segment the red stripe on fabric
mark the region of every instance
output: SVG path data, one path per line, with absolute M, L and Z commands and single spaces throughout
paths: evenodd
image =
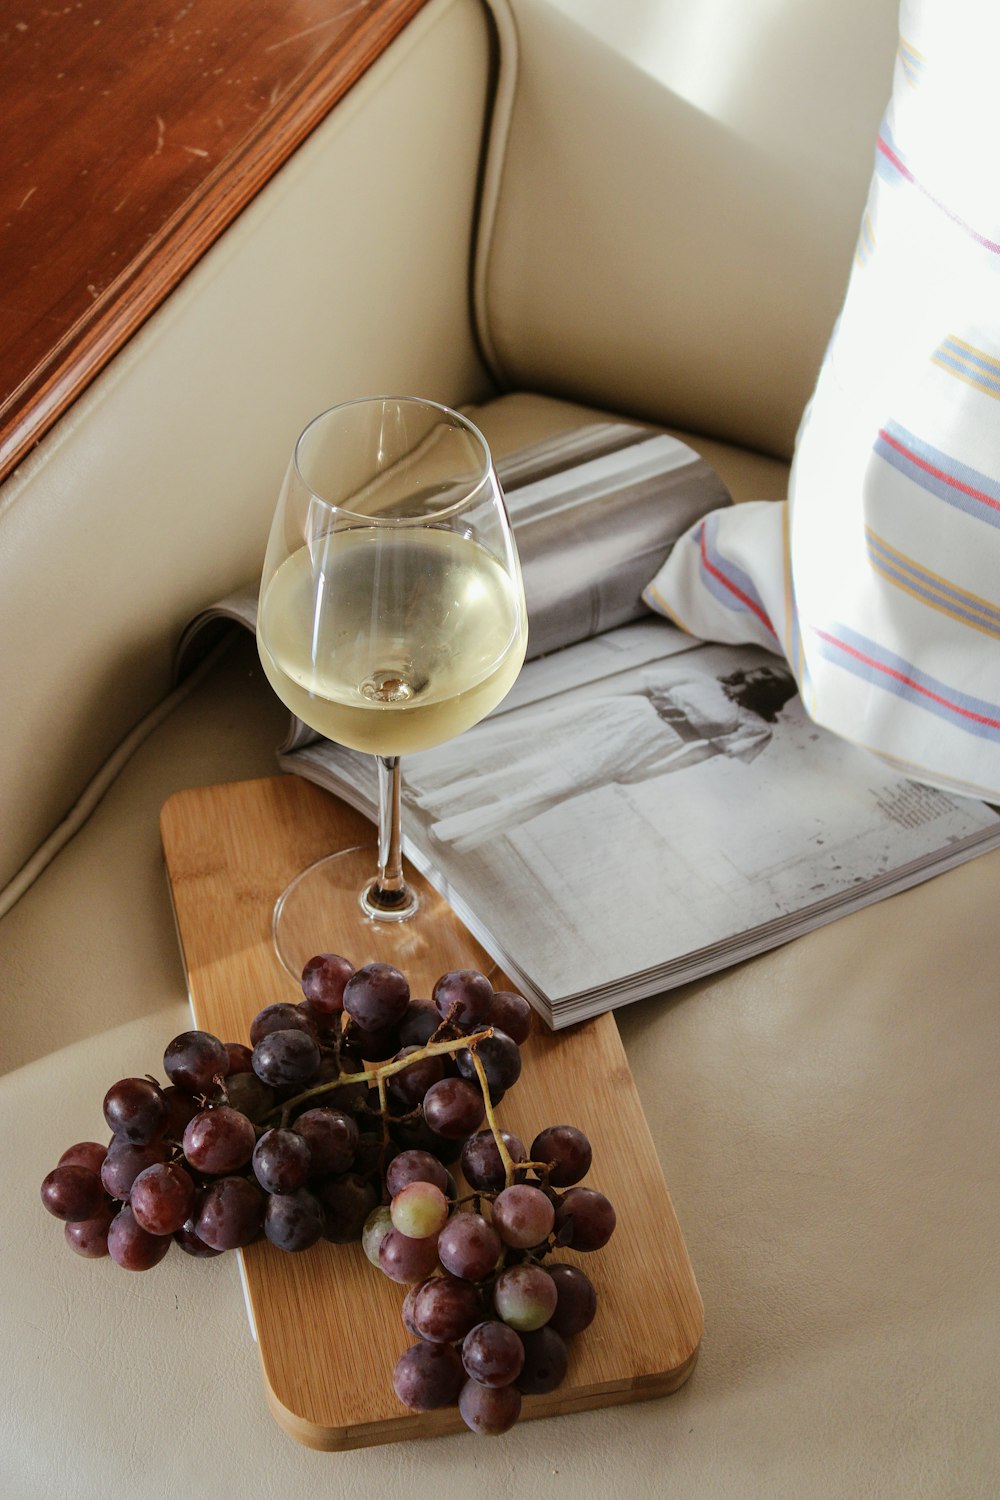
M 890 148 L 882 136 L 878 136 L 877 141 L 877 148 L 908 181 L 915 182 L 912 172 L 908 169 L 900 158 Z
M 885 429 L 880 429 L 879 436 L 909 461 L 929 474 L 983 504 L 1000 512 L 1000 503 L 985 493 L 965 483 L 925 460 L 894 437 Z
M 991 241 L 961 218 L 943 202 L 932 194 L 914 175 L 901 159 L 888 145 L 880 135 L 877 139 L 877 148 L 906 180 L 912 184 L 954 223 L 969 235 L 984 248 L 993 253 L 1000 253 L 1000 243 Z
M 928 689 L 906 674 L 884 664 L 824 631 L 817 628 L 815 632 L 819 637 L 854 658 L 911 688 L 951 711 L 988 727 L 1000 729 L 1000 720 L 989 717 L 964 708 Z
M 700 552 L 702 564 L 708 572 L 746 606 L 760 620 L 771 635 L 777 639 L 777 634 L 764 609 L 749 596 L 741 590 L 714 565 L 708 560 L 705 538 L 705 529 L 703 525 L 700 538 Z

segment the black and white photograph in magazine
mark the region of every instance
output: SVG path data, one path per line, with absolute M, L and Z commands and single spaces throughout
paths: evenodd
M 972 842 L 997 837 L 997 815 L 981 804 L 915 785 L 808 720 L 785 662 L 760 649 L 702 645 L 657 618 L 621 627 L 527 664 L 510 695 L 491 717 L 452 742 L 403 759 L 403 792 L 411 857 L 450 898 L 494 953 L 543 1004 L 553 1000 L 566 1020 L 619 1003 L 733 961 L 907 884 Z M 324 781 L 324 766 L 361 806 L 371 774 L 364 758 L 319 745 L 304 748 L 288 761 Z

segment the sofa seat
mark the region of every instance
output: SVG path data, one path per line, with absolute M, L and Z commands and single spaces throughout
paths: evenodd
M 3 1222 L 5 1339 L 19 1356 L 0 1414 L 0 1487 L 7 1500 L 176 1495 L 191 1500 L 408 1494 L 418 1500 L 481 1492 L 509 1496 L 678 1496 L 688 1500 L 994 1496 L 1000 1474 L 996 1421 L 1000 1123 L 997 1009 L 991 975 L 1000 962 L 1000 854 L 993 854 L 716 977 L 620 1011 L 619 1026 L 704 1297 L 707 1329 L 692 1379 L 671 1398 L 522 1425 L 493 1445 L 470 1435 L 329 1456 L 298 1447 L 270 1418 L 241 1296 L 236 1256 L 198 1263 L 176 1253 L 141 1277 L 72 1256 L 38 1202 L 37 1184 L 70 1142 L 102 1136 L 101 1098 L 116 1077 L 158 1070 L 163 1046 L 189 1019 L 159 841 L 159 807 L 177 788 L 269 774 L 286 715 L 265 684 L 251 640 L 239 638 L 208 668 L 124 765 L 89 818 L 0 922 L 5 1025 L 0 1095 L 10 1187 Z M 593 414 L 560 402 L 516 394 L 475 411 L 498 454 Z M 786 473 L 776 461 L 694 439 L 740 499 L 780 497 Z M 621 1226 L 620 1233 L 655 1234 L 655 1225 Z

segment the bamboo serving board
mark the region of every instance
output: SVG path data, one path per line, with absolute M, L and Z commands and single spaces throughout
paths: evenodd
M 558 1254 L 583 1266 L 597 1287 L 599 1302 L 595 1323 L 571 1341 L 568 1377 L 554 1393 L 524 1398 L 522 1420 L 666 1395 L 684 1383 L 694 1367 L 704 1324 L 701 1299 L 613 1016 L 609 1014 L 562 1032 L 550 1033 L 539 1022 L 525 1047 L 522 1077 L 497 1109 L 499 1123 L 529 1143 L 546 1124 L 571 1123 L 586 1131 L 594 1146 L 594 1165 L 584 1182 L 605 1192 L 615 1204 L 619 1228 L 604 1250 L 587 1255 Z M 269 925 L 275 897 L 300 869 L 326 852 L 372 839 L 370 824 L 343 804 L 298 777 L 283 777 L 183 791 L 166 802 L 161 819 L 162 838 L 195 1023 L 227 1040 L 246 1041 L 250 1020 L 266 1003 L 302 997 L 273 950 Z M 240 1252 L 269 1405 L 280 1426 L 310 1448 L 337 1450 L 466 1430 L 455 1407 L 416 1415 L 400 1405 L 390 1384 L 394 1362 L 411 1341 L 399 1317 L 405 1289 L 376 1272 L 357 1245 L 320 1244 L 301 1254 L 286 1254 L 261 1241 Z M 511 987 L 439 896 L 409 869 L 434 928 L 430 950 L 400 957 L 414 996 L 428 995 L 436 977 L 452 967 L 480 967 L 500 989 Z M 351 949 L 335 920 L 323 948 L 343 953 L 358 967 L 373 955 Z

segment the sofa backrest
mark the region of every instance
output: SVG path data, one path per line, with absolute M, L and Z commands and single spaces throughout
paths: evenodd
M 639 415 L 787 458 L 845 289 L 872 166 L 876 128 L 891 92 L 899 0 L 554 0 L 489 0 L 505 43 L 477 268 L 477 312 L 483 346 L 502 385 L 532 388 Z
M 453 402 L 480 397 L 489 387 L 472 338 L 467 271 L 491 63 L 487 18 L 476 0 L 432 0 L 0 490 L 0 889 L 54 829 L 112 750 L 170 687 L 172 649 L 190 616 L 258 571 L 282 474 L 299 429 L 322 408 L 362 392 L 411 389 Z

